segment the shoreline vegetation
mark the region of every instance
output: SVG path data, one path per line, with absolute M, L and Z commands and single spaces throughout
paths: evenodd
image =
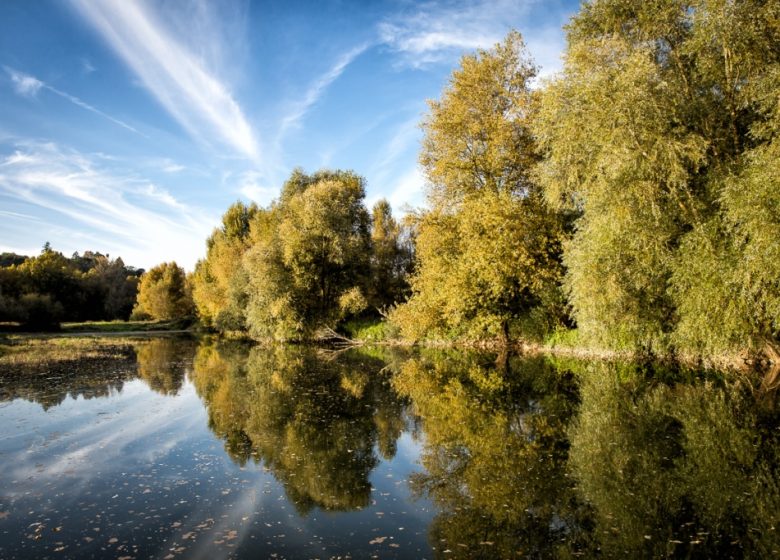
M 365 178 L 348 170 L 294 171 L 268 207 L 235 202 L 206 242 L 206 255 L 189 275 L 175 263 L 163 263 L 144 273 L 95 252 L 67 259 L 47 245 L 39 257 L 2 254 L 0 270 L 0 320 L 46 330 L 65 320 L 144 319 L 171 325 L 191 320 L 190 328 L 261 342 L 322 342 L 338 346 L 358 343 L 459 347 L 594 358 L 652 360 L 775 373 L 780 363 L 780 28 L 776 2 L 696 3 L 603 0 L 584 4 L 568 24 L 563 71 L 542 81 L 519 33 L 512 31 L 493 48 L 466 55 L 421 122 L 423 134 L 419 161 L 427 183 L 427 205 L 398 220 L 385 199 L 367 209 Z M 129 332 L 119 323 L 64 323 L 63 332 Z
M 460 350 L 496 355 L 499 360 L 504 356 L 545 356 L 551 359 L 595 360 L 601 362 L 621 362 L 642 363 L 720 371 L 735 376 L 755 375 L 764 386 L 776 386 L 780 377 L 780 361 L 752 356 L 746 353 L 709 356 L 690 355 L 659 356 L 628 350 L 601 349 L 575 344 L 575 330 L 539 343 L 516 340 L 507 342 L 501 339 L 412 341 L 401 338 L 378 338 L 373 334 L 384 326 L 382 322 L 375 322 L 354 333 L 340 333 L 328 330 L 313 338 L 292 343 L 332 350 L 337 352 L 353 348 L 382 348 L 414 351 L 439 350 Z M 181 322 L 127 322 L 123 323 L 80 323 L 69 328 L 66 324 L 60 332 L 0 332 L 0 371 L 9 366 L 61 365 L 130 357 L 133 343 L 166 338 L 210 338 L 241 344 L 272 347 L 279 344 L 291 344 L 272 340 L 257 341 L 243 333 L 220 333 L 189 322 L 187 328 L 171 328 L 183 326 Z M 359 338 L 367 330 L 372 336 Z

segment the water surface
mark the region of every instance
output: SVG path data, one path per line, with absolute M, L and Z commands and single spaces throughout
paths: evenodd
M 434 351 L 405 354 L 385 349 L 356 349 L 338 352 L 286 346 L 268 347 L 163 338 L 135 342 L 131 359 L 108 360 L 58 371 L 0 371 L 0 558 L 453 558 L 690 557 L 757 558 L 778 556 L 780 416 L 772 393 L 755 389 L 751 383 L 711 372 L 671 371 L 656 367 Z

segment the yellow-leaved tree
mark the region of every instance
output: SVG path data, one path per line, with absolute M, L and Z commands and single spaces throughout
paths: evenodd
M 548 209 L 540 191 L 529 175 L 538 158 L 530 126 L 534 113 L 534 94 L 530 86 L 536 74 L 520 34 L 514 31 L 492 49 L 464 56 L 439 101 L 430 101 L 430 111 L 422 126 L 425 133 L 420 160 L 429 184 L 428 209 L 419 214 L 416 226 L 416 271 L 411 280 L 412 295 L 409 302 L 395 309 L 392 318 L 407 338 L 478 338 L 493 337 L 507 340 L 512 336 L 537 336 L 567 320 L 558 282 L 562 274 L 560 259 L 564 225 L 561 215 Z

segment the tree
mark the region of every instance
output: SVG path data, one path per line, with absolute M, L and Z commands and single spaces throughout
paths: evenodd
M 408 239 L 408 234 L 394 218 L 390 204 L 384 198 L 375 204 L 371 213 L 371 275 L 368 291 L 368 298 L 370 306 L 381 310 L 404 300 L 408 294 L 408 277 L 411 272 L 413 261 L 413 252 Z
M 258 338 L 295 339 L 306 338 L 323 326 L 334 326 L 341 319 L 360 312 L 366 306 L 365 295 L 370 248 L 369 217 L 363 203 L 365 195 L 363 178 L 351 172 L 325 171 L 308 176 L 297 170 L 285 185 L 279 200 L 267 212 L 259 214 L 252 224 L 251 247 L 243 260 L 248 282 L 247 324 L 251 335 Z
M 527 54 L 520 34 L 514 31 L 494 49 L 463 57 L 440 101 L 430 101 L 430 112 L 423 124 L 425 135 L 420 160 L 430 185 L 428 199 L 431 209 L 421 214 L 416 225 L 416 273 L 411 277 L 412 298 L 394 312 L 393 318 L 406 337 L 510 337 L 510 327 L 539 314 L 542 323 L 557 323 L 564 317 L 557 286 L 561 274 L 560 259 L 563 222 L 560 215 L 549 210 L 529 173 L 538 158 L 530 126 L 533 115 L 533 94 L 529 85 L 537 73 Z
M 144 274 L 141 278 L 136 306 L 133 311 L 133 315 L 139 317 L 147 316 L 157 320 L 167 320 L 191 317 L 195 311 L 187 279 L 184 270 L 174 262 L 157 265 Z
M 262 211 L 254 204 L 247 206 L 240 202 L 236 202 L 228 208 L 222 218 L 222 225 L 207 239 L 207 257 L 197 263 L 192 281 L 193 298 L 200 317 L 207 325 L 214 326 L 221 330 L 244 330 L 244 311 L 246 304 L 246 279 L 242 264 L 242 257 L 248 248 L 250 225 L 257 214 Z
M 35 328 L 55 327 L 60 320 L 74 321 L 119 319 L 127 320 L 135 303 L 139 275 L 143 272 L 127 266 L 118 258 L 112 261 L 109 257 L 98 252 L 86 251 L 81 257 L 77 251 L 69 258 L 56 251 L 47 243 L 40 254 L 34 257 L 6 254 L 6 260 L 0 263 L 0 320 L 28 322 L 31 315 L 39 316 L 47 309 L 52 312 L 43 313 L 50 317 Z
M 643 347 L 664 351 L 675 347 L 712 350 L 751 346 L 778 339 L 777 266 L 769 240 L 778 227 L 776 184 L 767 173 L 777 163 L 776 136 L 780 34 L 776 1 L 682 1 L 603 0 L 584 4 L 569 26 L 564 71 L 544 88 L 535 130 L 545 157 L 535 172 L 550 202 L 582 213 L 564 259 L 567 269 L 566 285 L 580 331 L 588 341 L 613 347 Z

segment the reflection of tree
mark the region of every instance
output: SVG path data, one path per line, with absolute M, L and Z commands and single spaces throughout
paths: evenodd
M 137 358 L 139 375 L 154 391 L 166 395 L 175 395 L 182 386 L 185 370 L 189 365 L 195 350 L 195 342 L 189 339 L 175 338 L 159 338 L 142 341 L 134 345 Z
M 81 397 L 86 399 L 106 397 L 122 389 L 124 382 L 135 377 L 135 359 L 132 345 L 124 343 L 96 345 L 79 351 L 72 351 L 73 355 L 63 359 L 43 359 L 29 363 L 8 363 L 0 365 L 0 402 L 9 401 L 19 398 L 40 404 L 46 410 L 61 403 L 69 396 L 73 398 Z
M 406 362 L 394 382 L 399 392 L 412 398 L 414 412 L 421 417 L 425 436 L 425 447 L 421 459 L 426 472 L 415 475 L 411 484 L 418 493 L 429 496 L 442 511 L 431 527 L 431 539 L 440 557 L 485 558 L 506 558 L 518 556 L 550 556 L 565 538 L 576 549 L 586 511 L 579 505 L 565 471 L 567 452 L 565 429 L 576 404 L 575 385 L 570 375 L 558 373 L 543 359 L 511 359 L 499 366 L 480 356 L 431 354 Z
M 203 345 L 198 352 L 193 379 L 200 395 L 206 401 L 212 430 L 226 441 L 226 447 L 236 461 L 242 463 L 251 457 L 264 463 L 284 485 L 290 499 L 303 514 L 315 506 L 333 510 L 348 510 L 368 505 L 370 494 L 368 476 L 377 463 L 373 448 L 377 442 L 383 454 L 392 455 L 396 438 L 400 434 L 402 406 L 380 372 L 383 362 L 369 356 L 352 351 L 328 358 L 319 355 L 316 350 L 300 346 L 258 347 L 249 351 L 236 346 L 220 345 Z
M 583 374 L 581 413 L 571 429 L 571 465 L 585 498 L 595 507 L 597 532 L 603 555 L 610 557 L 767 557 L 778 554 L 780 542 L 775 530 L 780 519 L 780 495 L 778 465 L 780 447 L 779 418 L 774 407 L 758 407 L 752 393 L 738 383 L 698 382 L 669 384 L 646 382 L 634 367 L 592 366 Z

